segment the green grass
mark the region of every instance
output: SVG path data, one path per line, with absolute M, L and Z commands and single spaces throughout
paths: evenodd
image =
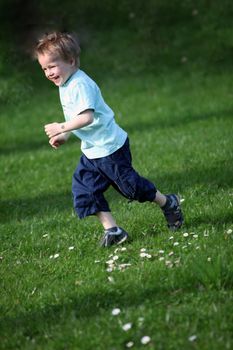
M 185 225 L 179 232 L 173 234 L 167 230 L 164 219 L 159 209 L 150 204 L 129 203 L 112 189 L 106 194 L 118 223 L 130 233 L 132 242 L 126 246 L 127 250 L 114 253 L 115 248 L 104 250 L 97 246 L 103 231 L 95 218 L 77 219 L 72 208 L 71 177 L 80 156 L 79 143 L 74 137 L 58 151 L 51 150 L 43 131 L 43 126 L 46 122 L 63 120 L 57 90 L 39 76 L 39 67 L 34 66 L 31 79 L 25 70 L 24 82 L 15 74 L 15 82 L 23 88 L 13 92 L 10 81 L 6 78 L 6 91 L 10 92 L 10 97 L 2 90 L 2 99 L 9 102 L 1 111 L 1 244 L 0 248 L 1 284 L 1 302 L 0 349 L 55 349 L 96 349 L 103 350 L 124 349 L 129 341 L 134 341 L 134 349 L 233 349 L 233 297 L 233 265 L 232 261 L 233 225 L 233 169 L 232 126 L 233 108 L 231 66 L 208 64 L 207 56 L 181 64 L 179 53 L 180 47 L 176 48 L 174 62 L 157 60 L 158 65 L 148 66 L 148 56 L 135 57 L 136 43 L 126 51 L 131 39 L 131 34 L 123 38 L 122 30 L 110 35 L 120 36 L 123 52 L 114 52 L 115 61 L 108 55 L 113 49 L 111 42 L 104 47 L 103 42 L 108 42 L 108 34 L 97 36 L 97 40 L 90 42 L 90 52 L 83 51 L 82 67 L 97 79 L 106 100 L 115 111 L 117 120 L 129 133 L 134 165 L 139 172 L 153 181 L 162 192 L 175 192 L 182 195 Z M 116 270 L 107 273 L 107 262 L 112 254 L 117 254 Z M 151 258 L 140 258 L 141 248 L 146 248 Z M 151 337 L 150 343 L 142 346 L 140 339 L 146 335 Z M 129 321 L 133 327 L 126 333 L 121 327 Z M 118 306 L 121 310 L 120 316 L 112 316 L 112 310 Z M 126 270 L 118 270 L 121 263 L 131 264 Z

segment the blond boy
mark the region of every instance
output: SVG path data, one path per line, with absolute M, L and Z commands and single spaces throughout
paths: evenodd
M 80 69 L 79 61 L 80 49 L 77 41 L 73 35 L 67 33 L 53 32 L 43 36 L 38 42 L 35 49 L 35 54 L 47 78 L 59 88 L 59 94 L 66 122 L 45 124 L 45 130 L 51 146 L 56 149 L 66 142 L 71 132 L 81 140 L 82 155 L 73 176 L 72 188 L 75 209 L 80 219 L 92 215 L 96 215 L 104 228 L 104 235 L 100 244 L 105 247 L 125 242 L 128 238 L 128 234 L 123 228 L 119 227 L 111 213 L 109 206 L 104 196 L 105 192 L 111 185 L 126 198 L 143 202 L 147 201 L 158 204 L 161 208 L 171 230 L 175 230 L 181 227 L 183 219 L 178 196 L 173 194 L 165 195 L 158 190 L 153 183 L 138 174 L 133 168 L 128 137 L 127 133 L 116 123 L 114 113 L 104 100 L 97 84 L 85 73 Z

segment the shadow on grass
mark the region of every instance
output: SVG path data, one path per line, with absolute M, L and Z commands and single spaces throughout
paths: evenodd
M 163 193 L 165 188 L 170 192 L 177 192 L 181 193 L 187 190 L 202 187 L 206 196 L 197 192 L 196 196 L 202 196 L 202 202 L 209 202 L 208 194 L 214 194 L 221 189 L 233 188 L 233 170 L 231 166 L 224 161 L 222 161 L 211 167 L 203 167 L 189 168 L 185 169 L 181 172 L 173 172 L 169 173 L 164 177 L 159 177 L 150 180 L 155 182 L 157 186 Z M 12 200 L 0 201 L 0 222 L 10 222 L 16 220 L 24 220 L 30 217 L 40 217 L 48 214 L 52 216 L 52 211 L 60 212 L 73 208 L 73 203 L 71 191 L 49 194 L 41 194 L 36 197 Z M 115 195 L 115 191 L 110 191 L 108 198 L 110 201 L 110 206 L 112 201 L 119 201 L 121 197 Z M 208 218 L 208 223 L 216 223 L 216 214 Z M 222 223 L 221 218 L 219 218 Z
M 98 290 L 94 292 L 84 293 L 84 295 L 77 297 L 69 297 L 69 302 L 61 303 L 57 305 L 47 305 L 40 309 L 35 309 L 30 312 L 20 313 L 15 317 L 8 317 L 2 318 L 2 325 L 1 330 L 5 329 L 7 333 L 12 332 L 18 332 L 25 337 L 34 338 L 46 329 L 46 332 L 52 331 L 52 327 L 64 324 L 72 316 L 72 321 L 85 320 L 90 320 L 100 313 L 100 310 L 107 310 L 111 311 L 116 305 L 120 305 L 122 309 L 143 304 L 147 301 L 151 300 L 155 301 L 155 295 L 159 296 L 159 300 L 158 304 L 162 304 L 166 305 L 173 302 L 174 298 L 171 291 L 166 290 L 163 285 L 150 288 L 141 287 L 136 289 L 123 288 L 114 291 Z M 178 295 L 176 293 L 175 298 L 178 299 Z
M 21 140 L 17 143 L 13 142 L 11 144 L 7 144 L 1 147 L 0 149 L 0 153 L 2 156 L 6 156 L 12 154 L 22 153 L 30 151 L 30 152 L 34 151 L 48 147 L 47 141 L 43 140 L 31 140 L 29 141 Z
M 131 288 L 127 286 L 110 291 L 103 288 L 95 290 L 95 292 L 88 292 L 82 291 L 82 295 L 69 295 L 69 302 L 65 301 L 55 305 L 48 304 L 43 307 L 36 309 L 36 308 L 29 312 L 22 312 L 14 317 L 7 316 L 2 318 L 2 330 L 9 334 L 18 334 L 22 337 L 31 339 L 37 337 L 43 337 L 45 333 L 52 333 L 58 326 L 62 328 L 70 319 L 70 332 L 73 326 L 78 326 L 77 322 L 92 322 L 103 310 L 109 312 L 109 319 L 111 319 L 111 310 L 119 304 L 123 310 L 132 307 L 138 307 L 146 303 L 152 308 L 156 306 L 166 309 L 168 305 L 177 305 L 191 304 L 191 309 L 193 308 L 192 303 L 193 299 L 205 298 L 203 290 L 199 290 L 203 276 L 197 272 L 186 277 L 185 284 L 178 278 L 173 288 L 168 284 L 159 282 L 161 276 L 149 276 L 155 279 L 153 287 L 143 284 L 137 285 L 137 283 Z M 225 289 L 232 289 L 233 279 L 229 276 L 223 280 Z M 219 300 L 219 291 L 216 285 L 212 291 L 211 300 Z
M 51 146 L 49 145 L 47 137 L 43 139 L 39 140 L 21 140 L 17 143 L 15 143 L 15 141 L 10 144 L 6 144 L 0 147 L 0 153 L 2 156 L 6 156 L 12 154 L 22 153 L 27 152 L 31 152 L 43 149 L 43 150 L 50 149 L 52 150 Z M 74 137 L 70 137 L 69 142 L 69 144 L 72 144 L 77 143 L 77 139 Z M 78 149 L 77 154 L 77 158 L 80 154 L 80 151 Z
M 146 121 L 144 120 L 141 122 L 139 119 L 138 123 L 128 123 L 126 129 L 129 133 L 146 131 L 155 129 L 156 130 L 173 127 L 177 127 L 201 121 L 215 119 L 215 118 L 222 119 L 232 119 L 233 113 L 233 108 L 223 110 L 206 112 L 201 114 L 191 114 L 193 113 L 181 115 L 179 117 L 171 118 L 170 115 L 168 119 L 163 117 L 159 118 L 155 116 Z
M 48 214 L 52 216 L 53 210 L 57 212 L 67 211 L 65 210 L 72 208 L 73 203 L 72 196 L 71 192 L 51 194 L 42 194 L 37 197 L 31 198 L 25 198 L 7 201 L 0 201 L 0 222 L 5 223 L 3 222 L 19 221 L 24 220 L 31 217 L 42 217 Z
M 210 192 L 212 193 L 221 189 L 231 188 L 233 184 L 233 166 L 227 161 L 219 161 L 215 164 L 211 166 L 206 165 L 206 166 L 201 165 L 199 166 L 193 167 L 191 161 L 182 171 L 176 172 L 172 172 L 168 173 L 163 177 L 160 176 L 150 180 L 155 182 L 159 189 L 163 191 L 163 187 L 170 188 L 171 191 L 176 190 L 180 192 L 184 191 L 190 188 L 195 188 L 196 185 L 200 185 L 205 187 L 204 191 L 205 193 Z
M 214 213 L 213 215 L 209 215 L 204 212 L 203 213 L 203 214 L 199 216 L 195 216 L 195 218 L 191 218 L 191 220 L 190 221 L 185 219 L 185 226 L 184 226 L 187 230 L 189 229 L 193 229 L 193 227 L 197 227 L 200 225 L 206 225 L 206 227 L 209 227 L 209 225 L 213 225 L 217 230 L 218 227 L 222 229 L 223 225 L 233 224 L 233 217 L 231 213 L 230 212 L 218 213 L 213 209 Z

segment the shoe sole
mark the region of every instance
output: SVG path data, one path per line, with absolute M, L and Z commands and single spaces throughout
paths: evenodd
M 178 224 L 168 225 L 168 227 L 171 231 L 175 231 L 181 228 L 184 223 L 184 220 L 180 221 L 179 220 Z
M 125 235 L 120 241 L 115 244 L 119 245 L 123 243 L 128 239 L 128 235 Z

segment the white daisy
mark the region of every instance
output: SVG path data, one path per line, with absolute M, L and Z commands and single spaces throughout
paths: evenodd
M 152 339 L 148 336 L 143 336 L 141 339 L 141 343 L 145 345 L 146 344 L 148 344 L 151 340 Z
M 126 343 L 126 347 L 129 348 L 133 347 L 134 343 L 133 341 L 128 341 L 130 342 Z
M 105 270 L 108 272 L 112 272 L 113 270 L 113 268 L 111 267 L 109 267 Z
M 126 324 L 122 326 L 122 329 L 125 331 L 127 331 L 131 329 L 132 327 L 132 323 L 126 323 Z
M 119 315 L 121 312 L 122 311 L 118 308 L 114 308 L 112 311 L 112 315 L 115 316 Z
M 197 338 L 197 336 L 195 335 L 193 335 L 191 336 L 187 339 L 191 342 L 195 341 Z
M 106 260 L 106 264 L 110 265 L 114 264 L 114 260 L 112 259 L 107 261 Z

